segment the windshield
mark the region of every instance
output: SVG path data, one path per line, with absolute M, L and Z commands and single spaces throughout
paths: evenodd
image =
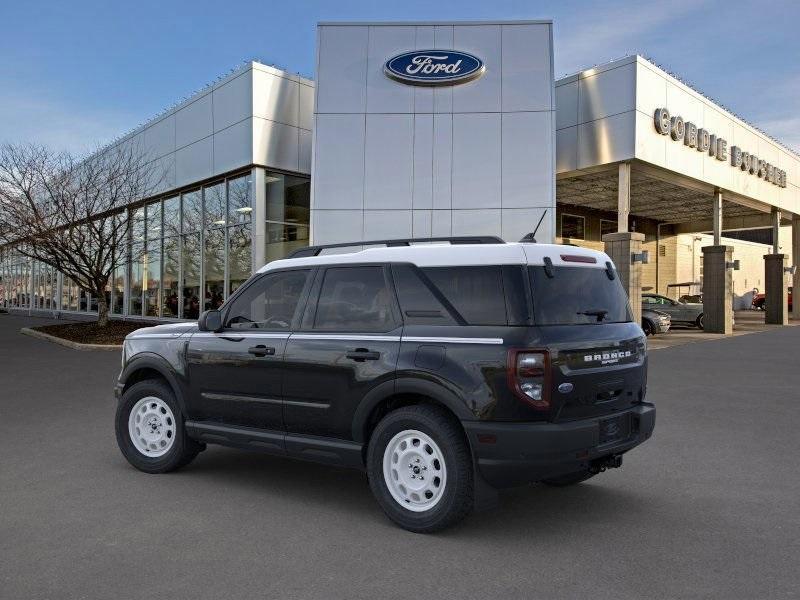
M 572 325 L 628 322 L 632 320 L 628 299 L 617 277 L 609 279 L 606 269 L 598 268 L 552 266 L 550 277 L 543 266 L 531 266 L 530 270 L 535 321 L 536 325 Z

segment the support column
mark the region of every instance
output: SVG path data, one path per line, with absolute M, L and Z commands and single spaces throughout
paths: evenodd
M 723 221 L 723 199 L 721 190 L 716 190 L 714 195 L 713 204 L 713 246 L 720 246 L 721 242 Z
M 781 212 L 779 209 L 773 208 L 771 214 L 771 222 L 773 245 L 773 249 L 772 253 L 776 254 L 780 253 L 780 242 L 779 238 L 780 234 Z
M 764 255 L 765 267 L 765 323 L 769 324 L 788 325 L 788 286 L 785 271 L 788 261 L 788 255 L 776 253 Z
M 800 215 L 794 215 L 792 221 L 792 265 L 800 267 Z M 793 301 L 794 295 L 800 288 L 800 268 L 797 268 L 793 276 Z M 792 319 L 800 320 L 800 302 L 793 302 L 792 313 Z
M 619 232 L 604 235 L 602 239 L 605 244 L 605 251 L 613 261 L 623 287 L 627 294 L 630 301 L 634 322 L 641 324 L 641 278 L 642 262 L 633 262 L 632 258 L 633 254 L 640 254 L 642 245 L 645 238 L 644 234 L 635 232 Z
M 715 245 L 703 247 L 703 327 L 705 332 L 729 335 L 733 330 L 732 287 L 732 272 L 728 267 L 728 263 L 732 262 L 734 246 Z
M 619 164 L 618 177 L 618 232 L 627 232 L 628 228 L 630 209 L 631 170 L 631 166 L 628 162 Z
M 252 187 L 251 191 L 252 213 L 252 223 L 251 228 L 252 242 L 252 265 L 251 269 L 253 273 L 266 264 L 266 244 L 267 240 L 266 205 L 266 174 L 265 169 L 261 167 L 253 167 L 251 174 Z

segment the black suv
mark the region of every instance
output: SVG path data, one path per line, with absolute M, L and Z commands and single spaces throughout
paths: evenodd
M 408 530 L 427 533 L 458 522 L 475 507 L 492 506 L 498 488 L 534 482 L 560 486 L 581 482 L 610 467 L 619 467 L 622 455 L 648 438 L 654 429 L 655 407 L 645 401 L 647 356 L 643 330 L 632 320 L 628 301 L 610 259 L 603 253 L 575 247 L 529 243 L 506 244 L 497 239 L 463 238 L 440 244 L 420 244 L 413 240 L 362 243 L 381 245 L 334 255 L 320 246 L 306 248 L 285 259 L 269 263 L 238 289 L 219 310 L 206 311 L 196 323 L 179 323 L 141 329 L 126 337 L 117 392 L 116 435 L 121 450 L 132 466 L 150 473 L 168 472 L 187 464 L 210 442 L 366 470 L 374 495 L 389 518 Z

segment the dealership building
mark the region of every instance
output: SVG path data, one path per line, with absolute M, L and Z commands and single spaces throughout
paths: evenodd
M 304 245 L 402 238 L 495 235 L 512 242 L 532 233 L 538 242 L 567 243 L 603 249 L 613 257 L 637 313 L 642 289 L 670 295 L 703 293 L 708 331 L 731 332 L 733 308 L 747 308 L 754 288 L 768 292 L 767 322 L 785 323 L 788 318 L 785 296 L 800 256 L 800 156 L 640 56 L 627 57 L 555 81 L 551 21 L 518 21 L 477 23 L 323 23 L 318 26 L 315 82 L 253 61 L 115 142 L 141 148 L 167 174 L 158 193 L 124 209 L 132 224 L 131 244 L 144 249 L 140 260 L 119 269 L 108 289 L 113 315 L 149 319 L 195 319 L 202 310 L 218 306 L 258 267 Z M 95 299 L 55 271 L 25 259 L 10 246 L 0 249 L 0 304 L 16 310 L 87 313 L 97 308 Z

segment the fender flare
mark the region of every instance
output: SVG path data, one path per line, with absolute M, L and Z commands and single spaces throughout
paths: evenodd
M 392 396 L 400 394 L 414 394 L 428 397 L 447 408 L 459 421 L 468 420 L 475 420 L 475 416 L 457 395 L 436 381 L 426 380 L 410 377 L 400 377 L 400 378 L 382 383 L 375 387 L 366 394 L 353 415 L 352 434 L 353 440 L 360 443 L 366 443 L 365 430 L 369 417 L 380 403 Z
M 183 388 L 175 371 L 166 359 L 156 353 L 145 352 L 136 355 L 130 360 L 121 373 L 119 379 L 119 384 L 124 386 L 133 374 L 143 369 L 151 369 L 157 372 L 164 377 L 172 389 L 184 415 L 186 414 L 186 407 Z

